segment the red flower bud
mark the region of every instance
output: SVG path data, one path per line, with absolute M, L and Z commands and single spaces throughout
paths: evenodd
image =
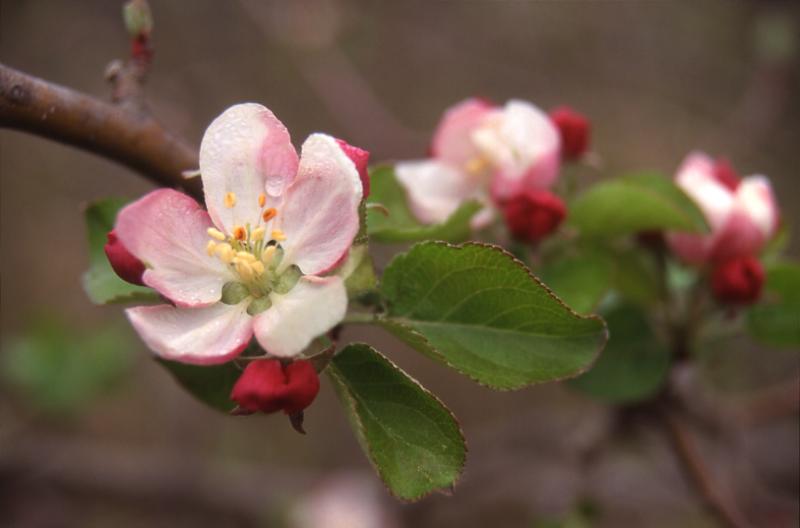
M 275 359 L 250 361 L 233 388 L 230 398 L 237 403 L 242 410 L 252 413 L 256 412 L 271 413 L 280 410 L 289 415 L 300 413 L 313 402 L 319 390 L 319 378 L 312 364 L 305 360 L 297 360 L 285 365 Z
M 712 275 L 712 288 L 715 298 L 721 302 L 732 304 L 752 304 L 759 298 L 765 279 L 765 274 L 762 266 L 758 260 L 751 256 L 736 258 L 726 261 L 714 268 Z
M 351 145 L 343 140 L 337 138 L 336 140 L 342 150 L 355 165 L 361 179 L 363 190 L 363 196 L 364 198 L 368 197 L 370 190 L 370 182 L 367 168 L 370 155 L 368 151 L 362 149 Z
M 108 243 L 103 248 L 112 268 L 119 277 L 130 283 L 138 285 L 145 285 L 142 281 L 142 276 L 145 270 L 144 264 L 127 250 L 118 239 L 114 230 L 107 234 Z
M 718 158 L 714 164 L 713 169 L 713 174 L 716 180 L 733 192 L 735 192 L 741 182 L 741 178 L 728 160 L 724 158 Z
M 588 119 L 583 115 L 566 106 L 561 106 L 551 111 L 549 116 L 558 129 L 561 137 L 561 146 L 562 158 L 570 160 L 578 159 L 587 151 L 590 140 L 590 124 Z
M 567 214 L 566 207 L 560 198 L 550 192 L 542 190 L 525 190 L 503 203 L 503 211 L 507 227 L 514 238 L 528 242 L 537 242 L 556 230 Z

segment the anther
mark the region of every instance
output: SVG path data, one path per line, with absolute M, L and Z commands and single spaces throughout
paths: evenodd
M 243 260 L 243 261 L 252 262 L 256 260 L 254 255 L 248 252 L 244 251 L 239 251 L 236 253 L 236 257 Z
M 224 204 L 227 208 L 231 208 L 235 206 L 237 199 L 236 194 L 233 192 L 229 192 L 225 194 L 224 199 Z
M 260 208 L 263 208 L 266 202 L 266 196 L 264 193 L 260 193 L 258 197 L 258 204 Z
M 262 219 L 266 222 L 272 219 L 277 215 L 277 211 L 276 209 L 271 207 L 265 210 L 262 216 Z
M 277 241 L 282 241 L 286 240 L 286 236 L 282 230 L 278 229 L 274 229 L 271 233 L 271 238 Z
M 217 247 L 217 243 L 212 240 L 209 240 L 207 244 L 206 251 L 209 256 L 213 256 Z
M 224 241 L 226 238 L 225 234 L 215 228 L 211 227 L 207 229 L 207 234 L 213 238 L 219 241 Z
M 262 226 L 255 229 L 251 232 L 251 239 L 256 242 L 259 241 L 263 240 L 265 235 L 266 229 Z
M 250 262 L 250 266 L 255 273 L 256 275 L 260 275 L 264 273 L 265 269 L 265 267 L 263 263 L 259 261 L 255 261 L 251 263 Z
M 245 228 L 241 226 L 235 226 L 233 230 L 233 237 L 237 240 L 242 241 L 246 240 L 247 236 L 247 233 Z

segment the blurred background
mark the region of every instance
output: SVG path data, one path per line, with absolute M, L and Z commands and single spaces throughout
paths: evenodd
M 89 262 L 81 209 L 91 200 L 109 196 L 136 197 L 152 188 L 142 177 L 101 158 L 28 135 L 2 129 L 0 133 L 2 296 L 0 375 L 0 525 L 17 527 L 154 526 L 400 527 L 481 526 L 715 526 L 681 475 L 656 423 L 631 411 L 624 418 L 564 387 L 548 385 L 511 393 L 493 393 L 409 350 L 379 331 L 349 330 L 343 339 L 368 339 L 441 398 L 461 420 L 470 447 L 467 468 L 452 496 L 436 495 L 415 504 L 398 504 L 384 489 L 361 452 L 329 384 L 306 414 L 307 436 L 297 436 L 283 416 L 237 418 L 220 415 L 196 402 L 159 367 L 127 326 L 120 307 L 93 307 L 81 288 L 80 277 Z M 269 106 L 290 130 L 296 145 L 311 131 L 323 130 L 372 151 L 373 160 L 422 157 L 443 108 L 476 93 L 500 102 L 512 97 L 526 98 L 544 109 L 567 103 L 592 118 L 594 149 L 602 159 L 604 176 L 647 167 L 670 174 L 692 148 L 728 156 L 742 174 L 763 173 L 772 179 L 788 226 L 795 235 L 789 253 L 798 256 L 800 177 L 800 2 L 571 1 L 407 0 L 402 2 L 153 0 L 155 62 L 147 85 L 151 110 L 170 128 L 198 144 L 206 125 L 230 104 L 253 100 Z M 58 1 L 1 1 L 0 6 L 0 61 L 37 76 L 105 98 L 104 67 L 129 51 L 118 2 L 106 0 Z M 751 518 L 768 527 L 798 525 L 798 415 L 792 411 L 696 428 L 701 447 L 717 476 Z M 771 351 L 739 342 L 706 355 L 705 367 L 713 376 L 686 379 L 714 415 L 719 407 L 798 378 L 798 351 Z M 381 248 L 379 265 L 399 248 Z

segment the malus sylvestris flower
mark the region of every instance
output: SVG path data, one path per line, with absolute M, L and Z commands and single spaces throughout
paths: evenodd
M 114 229 L 107 234 L 107 242 L 104 247 L 104 251 L 114 272 L 121 278 L 130 283 L 143 286 L 142 277 L 145 271 L 145 265 L 125 248 L 119 240 Z
M 251 103 L 232 106 L 213 121 L 204 134 L 200 150 L 200 169 L 208 212 L 189 196 L 170 189 L 155 190 L 120 211 L 114 231 L 123 247 L 147 266 L 141 280 L 175 304 L 128 308 L 127 317 L 146 344 L 158 355 L 171 360 L 199 364 L 223 363 L 240 354 L 254 335 L 263 349 L 273 356 L 291 357 L 300 353 L 316 337 L 339 323 L 346 313 L 347 297 L 342 279 L 326 275 L 347 253 L 359 228 L 358 206 L 362 198 L 362 185 L 356 165 L 332 136 L 313 133 L 303 144 L 299 158 L 285 127 L 266 107 Z
M 757 175 L 741 179 L 733 170 L 729 163 L 723 160 L 715 161 L 703 153 L 696 152 L 689 155 L 678 170 L 674 180 L 699 206 L 710 226 L 710 233 L 705 235 L 670 233 L 667 239 L 672 250 L 685 261 L 692 264 L 721 263 L 737 257 L 756 256 L 775 233 L 779 225 L 779 214 L 769 181 L 765 176 Z
M 511 100 L 502 107 L 496 106 L 482 99 L 472 98 L 457 104 L 446 111 L 434 134 L 430 159 L 397 163 L 395 168 L 397 177 L 406 190 L 413 213 L 422 223 L 439 223 L 445 221 L 464 201 L 473 200 L 486 204 L 486 208 L 473 218 L 473 227 L 479 228 L 487 224 L 492 218 L 491 202 L 500 203 L 526 189 L 548 189 L 557 179 L 560 163 L 560 134 L 546 113 L 526 101 Z

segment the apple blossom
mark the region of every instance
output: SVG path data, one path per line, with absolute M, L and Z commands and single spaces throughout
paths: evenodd
M 528 102 L 512 99 L 501 108 L 481 99 L 472 97 L 448 109 L 433 136 L 430 159 L 397 163 L 396 168 L 397 178 L 407 191 L 412 212 L 422 223 L 437 223 L 445 221 L 465 200 L 477 200 L 487 207 L 473 218 L 473 227 L 479 228 L 487 224 L 492 218 L 491 202 L 501 202 L 525 189 L 547 189 L 554 183 L 558 175 L 560 142 L 558 130 L 546 114 Z
M 757 255 L 766 243 L 775 233 L 779 224 L 779 214 L 769 181 L 766 177 L 758 175 L 740 179 L 725 160 L 714 161 L 705 154 L 696 152 L 689 155 L 678 170 L 675 181 L 700 207 L 710 227 L 710 233 L 705 235 L 678 233 L 669 234 L 668 241 L 672 250 L 688 263 L 701 264 L 708 262 L 720 263 L 733 258 Z
M 551 111 L 549 115 L 551 119 L 558 129 L 561 138 L 562 152 L 562 158 L 566 160 L 576 160 L 585 154 L 588 149 L 590 138 L 590 125 L 589 121 L 585 116 L 566 106 L 561 106 Z
M 155 353 L 167 359 L 196 364 L 223 363 L 240 354 L 254 335 L 263 349 L 273 356 L 296 357 L 313 339 L 339 323 L 345 314 L 348 298 L 341 278 L 326 275 L 347 253 L 359 228 L 358 206 L 362 198 L 362 185 L 356 165 L 332 136 L 313 134 L 304 142 L 299 158 L 282 123 L 265 107 L 253 103 L 234 105 L 213 121 L 204 134 L 200 150 L 200 169 L 208 212 L 187 195 L 168 189 L 158 189 L 120 210 L 114 230 L 122 246 L 147 266 L 141 281 L 175 304 L 129 308 L 126 313 L 139 335 Z

